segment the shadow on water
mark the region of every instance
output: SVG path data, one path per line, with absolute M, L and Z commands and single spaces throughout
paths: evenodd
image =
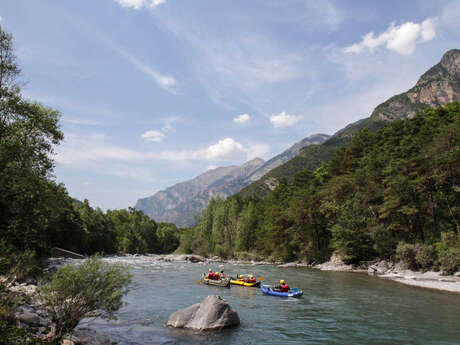
M 460 322 L 460 295 L 415 288 L 361 274 L 334 272 L 324 272 L 308 269 L 279 269 L 273 266 L 262 266 L 217 264 L 212 267 L 234 275 L 240 272 L 263 276 L 266 284 L 275 284 L 281 279 L 286 279 L 290 286 L 302 288 L 304 295 L 301 299 L 281 298 L 262 295 L 260 289 L 233 286 L 229 289 L 195 284 L 201 273 L 207 271 L 208 266 L 198 264 L 153 262 L 146 257 L 109 259 L 127 263 L 133 274 L 133 283 L 130 293 L 124 298 L 127 303 L 118 313 L 118 320 L 108 322 L 98 319 L 91 321 L 88 326 L 108 335 L 120 345 L 137 344 L 312 344 L 420 344 L 446 345 L 460 344 L 459 328 Z M 164 327 L 169 315 L 177 310 L 200 302 L 209 294 L 217 294 L 223 297 L 239 315 L 241 322 L 240 327 L 214 332 L 201 333 Z M 88 323 L 84 320 L 81 325 L 85 327 Z

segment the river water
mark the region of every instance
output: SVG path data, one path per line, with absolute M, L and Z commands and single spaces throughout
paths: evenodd
M 293 287 L 300 287 L 304 292 L 304 297 L 297 299 L 287 299 L 263 295 L 259 289 L 233 286 L 229 289 L 195 284 L 201 273 L 207 271 L 209 267 L 199 264 L 170 262 L 154 262 L 147 257 L 108 258 L 107 260 L 126 263 L 134 276 L 130 293 L 123 299 L 128 303 L 118 311 L 118 320 L 106 321 L 98 319 L 90 321 L 84 320 L 80 326 L 89 327 L 107 335 L 121 345 L 136 344 L 240 344 L 361 344 L 365 345 L 380 344 L 430 344 L 437 345 L 460 344 L 460 295 L 407 286 L 363 274 L 321 271 L 295 268 L 279 269 L 274 266 L 215 264 L 210 267 L 232 274 L 249 273 L 265 278 L 265 283 L 273 284 L 284 278 Z M 239 327 L 211 333 L 203 333 L 168 328 L 164 326 L 171 313 L 201 301 L 210 294 L 217 294 L 223 297 L 239 315 L 241 322 Z

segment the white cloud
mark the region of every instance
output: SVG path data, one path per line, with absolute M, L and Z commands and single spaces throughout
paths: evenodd
M 250 145 L 248 149 L 246 150 L 247 154 L 247 160 L 250 160 L 258 157 L 260 158 L 264 156 L 268 153 L 270 152 L 270 146 L 267 144 L 252 144 L 254 145 Z
M 92 166 L 96 163 L 107 162 L 143 162 L 151 160 L 159 160 L 175 162 L 188 161 L 232 161 L 239 162 L 254 158 L 268 152 L 268 146 L 263 144 L 253 144 L 248 147 L 246 147 L 232 138 L 225 138 L 220 140 L 216 143 L 207 147 L 195 150 L 168 151 L 154 152 L 146 152 L 136 151 L 132 149 L 108 143 L 106 138 L 103 134 L 79 135 L 70 133 L 66 135 L 66 139 L 64 143 L 57 148 L 56 162 L 61 165 L 82 167 L 87 166 Z M 144 133 L 146 136 L 145 140 L 152 140 L 158 137 L 149 132 L 156 132 L 161 133 L 157 131 L 151 131 Z M 99 166 L 99 170 L 104 168 Z
M 101 126 L 104 124 L 101 122 L 96 121 L 89 119 L 77 118 L 63 117 L 62 120 L 62 122 L 76 125 L 89 126 Z
M 138 10 L 144 7 L 148 7 L 153 8 L 162 4 L 166 2 L 166 0 L 116 0 L 116 2 L 120 4 L 123 7 L 132 8 Z
M 130 53 L 124 49 L 112 43 L 109 43 L 108 46 L 126 60 L 139 70 L 145 74 L 153 80 L 162 88 L 172 93 L 177 93 L 175 89 L 177 82 L 174 77 L 162 74 L 156 71 L 150 66 L 146 64 Z
M 378 36 L 375 36 L 374 32 L 370 32 L 362 37 L 361 42 L 348 46 L 343 50 L 347 53 L 353 53 L 357 54 L 362 53 L 367 50 L 372 52 L 377 48 L 384 45 L 387 49 L 395 51 L 400 54 L 405 55 L 411 54 L 416 50 L 416 44 L 433 40 L 436 35 L 435 20 L 430 18 L 428 18 L 420 24 L 411 22 L 407 22 L 399 26 L 392 23 L 387 30 Z
M 237 160 L 244 159 L 247 155 L 242 145 L 233 139 L 231 138 L 226 138 L 221 140 L 216 144 L 209 146 L 205 151 L 204 155 L 206 159 L 211 160 Z
M 149 130 L 151 131 L 147 131 L 142 134 L 141 133 L 141 138 L 147 141 L 156 142 L 161 142 L 164 137 L 164 134 L 159 131 L 155 130 Z
M 297 123 L 298 122 L 303 118 L 302 116 L 294 115 L 290 115 L 285 112 L 281 112 L 280 114 L 274 114 L 270 117 L 270 121 L 275 129 L 276 128 L 290 127 Z
M 242 114 L 237 117 L 233 119 L 234 122 L 239 123 L 241 124 L 249 121 L 250 119 L 250 118 L 249 114 Z
M 174 77 L 160 73 L 151 66 L 134 55 L 123 47 L 117 44 L 106 35 L 93 28 L 86 22 L 73 19 L 75 25 L 87 32 L 87 34 L 101 42 L 108 48 L 120 56 L 137 69 L 149 77 L 160 87 L 165 90 L 174 94 L 177 94 L 177 89 L 178 83 Z M 136 3 L 140 0 L 119 0 L 122 1 L 126 1 L 126 3 Z

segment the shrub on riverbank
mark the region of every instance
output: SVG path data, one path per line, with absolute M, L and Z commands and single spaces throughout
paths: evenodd
M 128 292 L 128 286 L 131 280 L 131 277 L 126 267 L 119 264 L 109 264 L 104 262 L 97 257 L 93 257 L 78 266 L 67 265 L 58 269 L 49 282 L 40 289 L 39 293 L 43 301 L 46 308 L 49 312 L 52 320 L 55 325 L 55 336 L 59 338 L 76 327 L 81 319 L 88 316 L 91 312 L 100 311 L 104 312 L 103 317 L 112 318 L 114 314 L 122 305 L 122 296 Z
M 452 232 L 447 232 L 441 234 L 441 241 L 437 243 L 437 249 L 439 258 L 440 266 L 444 274 L 452 274 L 460 269 L 460 234 Z

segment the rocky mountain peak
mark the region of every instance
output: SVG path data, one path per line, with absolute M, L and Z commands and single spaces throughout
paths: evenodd
M 443 56 L 440 63 L 445 68 L 446 68 L 449 73 L 459 75 L 460 73 L 460 49 L 454 49 L 447 51 Z
M 255 158 L 243 164 L 243 166 L 251 166 L 260 165 L 264 163 L 265 161 L 262 159 L 258 157 Z
M 460 49 L 452 49 L 445 53 L 440 62 L 431 68 L 421 76 L 415 86 L 406 92 L 392 97 L 390 99 L 376 107 L 370 118 L 387 121 L 408 117 L 413 117 L 416 113 L 421 111 L 428 106 L 435 107 L 442 106 L 451 102 L 460 100 Z

